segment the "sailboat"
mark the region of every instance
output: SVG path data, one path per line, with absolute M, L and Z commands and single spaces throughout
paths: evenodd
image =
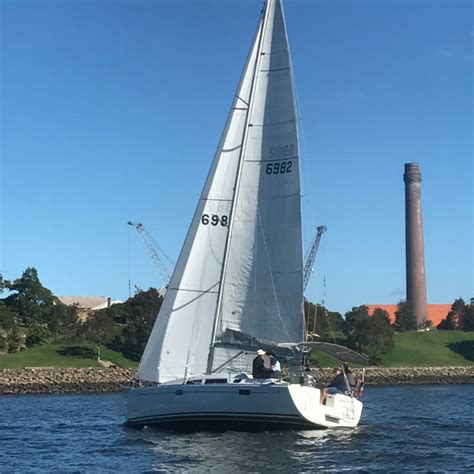
M 363 356 L 343 347 L 323 342 L 305 343 L 303 307 L 303 265 L 299 147 L 291 62 L 284 16 L 280 0 L 267 0 L 261 13 L 256 33 L 208 176 L 159 313 L 138 368 L 139 384 L 128 391 L 128 425 L 175 425 L 199 423 L 233 425 L 320 428 L 357 426 L 361 415 L 363 403 L 350 393 L 329 395 L 324 405 L 320 401 L 321 392 L 302 371 L 301 359 L 311 344 L 349 362 L 364 362 Z M 252 364 L 256 350 L 270 350 L 288 363 L 289 373 L 285 380 L 251 378 Z

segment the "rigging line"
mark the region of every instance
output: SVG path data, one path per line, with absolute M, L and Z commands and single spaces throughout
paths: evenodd
M 190 375 L 192 375 L 191 369 L 189 363 L 191 356 L 191 354 L 195 354 L 200 340 L 201 331 L 199 331 L 200 325 L 196 325 L 199 318 L 193 318 L 193 322 L 190 334 L 190 339 L 188 342 L 188 351 L 184 371 L 183 383 L 186 383 Z M 196 299 L 200 297 L 199 295 Z
M 336 341 L 335 332 L 329 316 L 329 314 L 325 306 L 324 308 L 324 313 L 326 317 L 327 322 L 331 336 L 332 341 L 336 344 L 337 343 Z M 324 297 L 323 301 L 327 300 L 326 299 L 326 276 L 324 273 L 323 282 L 323 297 Z
M 301 108 L 297 83 L 295 76 L 295 74 L 292 74 L 292 78 L 295 100 L 296 115 L 298 119 L 298 130 L 300 137 L 299 143 L 300 153 L 300 159 L 301 167 L 304 168 L 305 172 L 302 170 L 300 174 L 303 182 L 304 195 L 308 199 L 302 199 L 302 205 L 305 215 L 308 210 L 314 210 L 308 214 L 310 219 L 309 225 L 304 225 L 303 229 L 306 235 L 304 240 L 308 240 L 309 232 L 313 233 L 313 230 L 316 226 L 316 216 L 314 212 L 317 208 L 314 204 L 314 195 L 313 188 L 317 190 L 318 184 L 314 186 L 309 186 L 308 182 L 309 170 L 309 161 L 307 152 L 306 139 L 302 109 Z
M 317 315 L 317 304 L 313 304 L 314 310 L 313 331 L 312 329 L 313 335 L 316 331 Z
M 219 282 L 217 282 L 208 289 L 200 292 L 199 293 L 198 295 L 180 306 L 172 308 L 174 312 L 178 311 L 182 309 L 190 304 L 194 302 L 203 296 L 207 294 L 216 293 L 209 291 L 213 288 L 219 285 Z M 194 318 L 195 320 L 199 318 Z
M 285 48 L 289 63 L 290 71 L 289 73 L 291 86 L 292 86 L 293 98 L 293 105 L 295 112 L 294 120 L 295 124 L 297 142 L 298 146 L 298 155 L 300 155 L 300 141 L 298 121 L 298 110 L 299 104 L 296 99 L 296 89 L 295 84 L 293 63 L 290 49 L 289 45 L 288 34 L 286 26 L 286 22 L 285 18 L 283 5 L 281 5 L 282 20 L 284 27 L 284 31 L 287 48 Z M 304 327 L 304 293 L 301 296 L 301 306 L 303 309 L 301 316 L 303 322 L 302 327 Z M 300 222 L 302 221 L 301 216 L 302 208 L 301 210 L 302 203 L 302 199 L 300 194 L 300 206 L 299 210 L 300 214 Z M 298 166 L 299 179 L 301 180 L 301 168 Z M 303 249 L 301 249 L 301 260 L 303 257 Z M 304 340 L 304 331 L 302 336 Z M 303 277 L 303 274 L 300 275 Z
M 235 98 L 242 101 L 243 102 L 248 106 L 249 106 L 249 103 L 242 98 L 238 95 L 236 95 Z
M 127 225 L 128 229 L 128 292 L 129 300 L 131 297 L 131 250 L 130 245 L 131 247 L 130 238 L 130 227 L 128 226 Z

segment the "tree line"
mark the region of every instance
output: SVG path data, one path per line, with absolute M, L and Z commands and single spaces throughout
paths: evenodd
M 0 299 L 0 352 L 14 352 L 30 347 L 47 343 L 58 343 L 91 342 L 98 346 L 103 345 L 120 352 L 129 359 L 138 361 L 142 355 L 163 299 L 155 288 L 137 290 L 136 294 L 123 303 L 113 305 L 106 309 L 90 312 L 84 321 L 78 320 L 78 307 L 63 304 L 50 290 L 42 285 L 36 269 L 29 266 L 23 273 L 21 277 L 12 281 L 6 280 L 0 275 L 0 293 L 7 295 Z M 377 307 L 370 316 L 367 306 L 354 307 L 343 316 L 339 313 L 330 311 L 324 306 L 305 301 L 304 306 L 306 330 L 310 339 L 341 343 L 370 356 L 376 362 L 380 360 L 380 356 L 391 351 L 394 346 L 394 333 L 419 329 L 411 306 L 405 302 L 399 302 L 393 325 L 386 310 Z M 452 305 L 451 310 L 437 328 L 441 330 L 454 329 L 468 331 L 474 331 L 474 304 L 468 305 L 458 298 Z
M 132 297 L 122 304 L 117 304 L 103 310 L 90 312 L 84 322 L 78 318 L 78 307 L 63 304 L 50 290 L 42 285 L 36 269 L 29 266 L 23 273 L 21 277 L 12 281 L 6 280 L 0 275 L 0 292 L 8 295 L 0 299 L 0 352 L 14 352 L 34 346 L 49 343 L 70 343 L 89 342 L 106 346 L 123 354 L 130 359 L 138 361 L 143 351 L 162 302 L 162 298 L 154 288 L 144 291 L 140 290 Z
M 324 306 L 317 305 L 305 300 L 305 309 L 306 327 L 310 336 L 315 332 L 323 340 L 343 343 L 349 347 L 370 356 L 374 363 L 380 362 L 381 356 L 391 352 L 394 347 L 394 333 L 426 329 L 433 329 L 432 322 L 428 320 L 419 325 L 411 304 L 405 301 L 398 302 L 395 318 L 392 324 L 388 312 L 381 308 L 375 308 L 371 315 L 367 306 L 363 305 L 356 307 L 345 313 L 344 319 L 341 314 L 328 311 Z M 463 299 L 459 298 L 452 304 L 451 309 L 447 315 L 435 329 L 441 330 L 453 330 L 474 331 L 474 304 L 466 304 Z

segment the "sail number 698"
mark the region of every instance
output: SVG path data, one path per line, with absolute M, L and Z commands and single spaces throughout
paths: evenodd
M 227 227 L 228 223 L 228 216 L 224 215 L 220 216 L 213 214 L 211 215 L 207 214 L 203 214 L 201 219 L 201 223 L 205 225 L 212 224 L 210 225 L 217 226 L 220 222 L 221 226 Z

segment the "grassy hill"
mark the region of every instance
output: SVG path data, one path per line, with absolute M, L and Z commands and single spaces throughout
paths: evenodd
M 411 332 L 395 334 L 395 346 L 392 352 L 382 357 L 382 364 L 389 367 L 406 366 L 461 366 L 474 365 L 474 332 L 454 331 L 435 331 L 425 332 Z
M 432 366 L 465 366 L 474 365 L 474 332 L 452 331 L 431 331 L 429 332 L 411 332 L 395 334 L 395 348 L 391 353 L 382 357 L 382 365 L 388 367 L 411 366 L 415 367 Z M 96 347 L 91 344 L 49 344 L 36 347 L 17 353 L 0 356 L 0 368 L 47 367 L 99 367 L 96 357 Z M 125 368 L 137 368 L 137 363 L 127 359 L 121 354 L 101 346 L 101 359 Z M 338 360 L 324 353 L 314 350 L 312 356 L 320 367 L 332 367 L 338 365 Z
M 48 344 L 41 346 L 37 346 L 21 352 L 0 356 L 0 368 L 46 367 L 99 367 L 100 365 L 97 361 L 97 348 L 92 344 Z M 121 354 L 105 347 L 101 345 L 101 359 L 104 361 L 109 361 L 121 367 L 128 368 L 137 368 L 137 363 L 127 359 Z
M 435 367 L 450 366 L 465 366 L 474 365 L 474 332 L 452 331 L 434 331 L 395 333 L 395 346 L 392 352 L 382 357 L 382 365 L 386 367 L 416 367 L 431 366 Z M 339 362 L 332 357 L 319 351 L 313 351 L 313 359 L 322 367 L 336 366 Z

